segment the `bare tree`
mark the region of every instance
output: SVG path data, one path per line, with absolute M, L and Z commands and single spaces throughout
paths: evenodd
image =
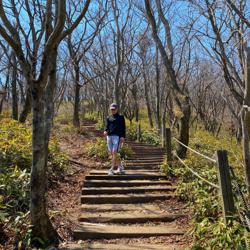
M 207 19 L 205 29 L 196 29 L 195 32 L 197 33 L 196 37 L 199 42 L 208 55 L 221 67 L 225 82 L 227 88 L 235 102 L 235 107 L 230 106 L 230 101 L 226 99 L 227 105 L 231 113 L 238 118 L 237 124 L 241 124 L 243 136 L 243 148 L 245 163 L 246 182 L 249 194 L 250 196 L 250 173 L 248 137 L 246 128 L 248 127 L 247 111 L 245 111 L 235 114 L 236 112 L 242 110 L 243 105 L 247 102 L 246 97 L 248 92 L 247 87 L 246 74 L 247 76 L 246 63 L 246 42 L 247 32 L 250 30 L 244 13 L 247 5 L 247 1 L 241 1 L 241 4 L 236 8 L 236 2 L 228 1 L 226 2 L 230 5 L 223 5 L 223 2 L 206 0 L 202 1 L 190 1 L 192 5 L 196 7 L 201 15 Z M 201 38 L 205 36 L 206 42 Z M 238 110 L 237 107 L 242 107 Z M 209 41 L 209 48 L 207 41 Z
M 155 42 L 160 52 L 163 62 L 165 68 L 167 73 L 170 85 L 175 94 L 174 96 L 177 104 L 182 113 L 182 117 L 180 119 L 180 125 L 179 140 L 187 146 L 189 142 L 189 124 L 191 112 L 190 108 L 189 99 L 183 88 L 181 88 L 177 81 L 177 78 L 175 70 L 173 66 L 173 59 L 174 53 L 172 43 L 170 27 L 169 23 L 163 13 L 160 1 L 156 1 L 157 5 L 157 9 L 160 19 L 164 26 L 167 42 L 167 49 L 165 49 L 163 44 L 158 34 L 155 18 L 153 14 L 151 5 L 150 0 L 145 0 L 144 3 L 145 3 L 146 15 L 152 29 L 152 35 Z M 185 157 L 187 149 L 181 145 L 178 145 L 177 152 L 180 157 Z
M 69 35 L 67 41 L 69 51 L 73 66 L 74 71 L 73 76 L 75 84 L 74 108 L 73 121 L 73 126 L 80 127 L 79 109 L 80 111 L 80 89 L 85 85 L 80 83 L 80 79 L 83 74 L 81 71 L 81 64 L 84 59 L 84 56 L 91 47 L 97 34 L 100 32 L 101 28 L 105 25 L 104 20 L 106 13 L 105 9 L 103 15 L 101 6 L 95 16 L 89 17 L 93 20 L 86 20 L 84 30 L 78 34 L 76 41 L 73 41 L 72 35 Z M 89 27 L 92 27 L 92 32 L 89 31 Z M 88 24 L 93 21 L 93 24 Z M 86 80 L 83 81 L 86 82 Z
M 34 24 L 33 28 L 35 29 L 34 33 L 44 33 L 44 42 L 41 57 L 41 63 L 39 72 L 34 79 L 33 64 L 26 58 L 24 49 L 27 45 L 28 40 L 22 41 L 21 34 L 24 38 L 28 36 L 24 28 L 21 24 L 16 6 L 17 6 L 14 0 L 9 3 L 0 0 L 0 17 L 1 21 L 0 34 L 10 46 L 13 50 L 16 56 L 22 70 L 24 76 L 32 93 L 32 110 L 33 118 L 32 125 L 33 129 L 32 142 L 32 151 L 31 188 L 31 203 L 30 210 L 32 226 L 32 236 L 35 239 L 40 239 L 47 245 L 54 243 L 58 243 L 58 235 L 51 223 L 47 214 L 46 202 L 47 164 L 49 138 L 53 115 L 53 99 L 56 85 L 57 53 L 58 47 L 61 41 L 75 29 L 84 17 L 91 0 L 87 0 L 82 10 L 70 27 L 65 30 L 66 10 L 66 0 L 54 1 L 49 0 L 43 3 L 39 2 L 35 5 L 33 10 L 42 9 L 44 14 L 38 23 Z M 12 25 L 8 18 L 9 14 L 10 9 L 15 18 L 18 29 Z M 27 13 L 30 21 L 34 20 L 30 11 L 27 7 L 32 3 L 25 1 Z M 38 62 L 37 58 L 34 58 L 35 62 Z M 40 244 L 38 240 L 34 244 Z

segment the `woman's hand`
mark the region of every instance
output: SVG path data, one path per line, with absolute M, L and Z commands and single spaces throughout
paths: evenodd
M 124 143 L 125 142 L 125 138 L 123 137 L 121 137 L 120 140 L 121 143 Z
M 106 136 L 108 135 L 107 131 L 104 131 L 103 135 L 104 133 L 104 136 Z

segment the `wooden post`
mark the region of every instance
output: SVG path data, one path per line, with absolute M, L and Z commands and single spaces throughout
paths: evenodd
M 166 128 L 165 131 L 165 137 L 166 145 L 167 161 L 169 165 L 171 165 L 172 159 L 172 153 L 171 138 L 171 132 L 170 128 Z
M 164 125 L 162 127 L 162 134 L 161 132 L 162 140 L 162 147 L 166 147 L 166 129 Z
M 218 150 L 217 153 L 218 174 L 218 176 L 220 189 L 221 201 L 222 203 L 223 215 L 225 223 L 227 223 L 229 219 L 233 216 L 235 212 L 235 208 L 233 198 L 232 187 L 231 182 L 231 178 L 229 170 L 228 160 L 227 155 L 227 151 L 223 150 Z
M 141 127 L 139 123 L 137 123 L 137 141 L 140 142 L 141 140 Z

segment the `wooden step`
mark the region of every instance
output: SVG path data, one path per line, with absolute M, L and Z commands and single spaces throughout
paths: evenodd
M 165 200 L 170 199 L 176 197 L 176 195 L 174 194 L 163 194 L 159 193 L 157 194 L 130 194 L 124 195 L 126 194 L 120 195 L 82 195 L 81 198 L 81 203 L 96 204 L 114 203 L 116 204 L 137 203 L 143 203 L 152 202 L 156 200 Z
M 87 180 L 84 182 L 84 186 L 87 187 L 129 187 L 136 186 L 155 185 L 171 185 L 171 182 L 166 180 L 144 180 L 128 180 L 124 181 L 120 180 Z
M 106 203 L 108 204 L 81 204 L 81 211 L 84 212 L 88 212 L 92 213 L 99 212 L 111 212 L 109 211 L 118 212 L 139 212 L 144 213 L 153 214 L 157 211 L 158 213 L 160 210 L 160 209 L 158 205 L 154 203 L 146 203 L 126 204 L 110 204 Z
M 163 156 L 165 153 L 165 151 L 154 150 L 148 149 L 150 150 L 138 150 L 132 149 L 133 151 L 133 155 L 147 155 L 145 154 L 152 156 Z
M 158 162 L 164 162 L 165 158 L 166 157 L 146 157 L 148 156 L 142 157 L 138 157 L 134 156 L 136 157 L 130 157 L 126 158 L 126 161 L 135 161 L 135 162 L 140 161 L 153 162 L 151 161 Z
M 165 151 L 157 150 L 147 149 L 149 150 L 141 149 L 133 149 L 132 147 L 133 155 L 145 154 L 143 155 L 147 154 L 151 156 L 155 155 L 159 155 L 161 156 L 165 154 L 166 153 Z
M 141 174 L 159 174 L 159 171 L 155 169 L 147 169 L 149 170 L 142 169 L 138 169 L 136 170 L 128 170 L 124 173 L 127 175 L 128 173 L 128 175 Z M 107 175 L 108 171 L 109 170 L 94 170 L 90 172 L 89 175 Z M 116 173 L 114 174 L 118 174 L 120 173 Z M 116 172 L 116 169 L 115 170 Z
M 155 222 L 170 222 L 175 221 L 175 220 L 184 216 L 183 214 L 169 214 L 159 213 L 155 212 L 154 214 L 130 213 L 115 213 L 109 212 L 111 213 L 85 213 L 80 215 L 79 221 L 83 222 L 100 223 L 111 223 L 115 224 L 120 223 L 125 224 Z
M 150 170 L 154 171 L 158 171 L 159 173 L 159 167 L 160 169 L 159 165 L 149 165 L 147 166 L 143 165 L 139 166 L 141 165 L 135 165 L 131 166 L 133 165 L 130 166 L 126 164 L 125 169 L 126 170 L 140 170 L 149 171 L 147 170 L 151 171 Z
M 162 147 L 151 145 L 143 144 L 145 145 L 139 144 L 134 144 L 132 145 L 133 144 L 129 145 L 132 149 L 137 149 L 148 150 L 152 150 L 163 151 L 166 150 Z
M 176 190 L 176 187 L 172 186 L 141 186 L 137 187 L 97 187 L 99 188 L 94 187 L 82 188 L 82 195 L 109 194 L 121 194 L 136 193 L 140 193 L 159 192 L 165 192 L 172 191 Z
M 158 166 L 164 163 L 162 162 L 141 162 L 127 161 L 126 164 L 126 166 Z
M 165 158 L 152 159 L 152 158 L 138 159 L 140 158 L 135 158 L 133 159 L 127 159 L 128 162 L 143 162 L 150 163 L 154 162 L 152 163 L 157 162 L 163 162 L 163 159 Z
M 117 244 L 111 244 L 107 242 L 103 243 L 90 242 L 86 243 L 70 244 L 65 244 L 67 245 L 59 248 L 62 250 L 139 250 L 137 249 L 146 250 L 183 250 L 183 247 L 181 247 L 177 245 L 173 245 L 168 243 L 168 246 L 164 245 L 154 244 L 141 244 L 137 243 L 129 244 L 115 243 Z
M 133 238 L 146 237 L 163 236 L 178 235 L 182 235 L 186 232 L 184 229 L 165 227 L 167 226 L 145 226 L 141 227 L 128 225 L 128 226 L 109 225 L 105 224 L 83 223 L 81 223 L 78 229 L 73 232 L 74 240 L 100 239 L 104 239 L 127 238 Z
M 162 174 L 155 174 L 149 173 L 147 174 L 132 174 L 114 175 L 87 175 L 85 176 L 85 180 L 153 180 L 166 179 L 166 175 Z
M 125 164 L 125 170 L 132 170 L 149 171 L 147 170 L 152 171 L 158 171 L 159 174 L 160 165 L 159 164 L 155 165 L 129 165 Z M 109 166 L 110 167 L 104 166 L 103 165 L 97 168 L 100 170 L 106 171 L 106 175 L 108 173 L 108 169 L 111 167 Z

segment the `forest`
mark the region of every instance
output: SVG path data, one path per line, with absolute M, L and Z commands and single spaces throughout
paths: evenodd
M 121 250 L 152 249 L 250 249 L 250 7 L 250 0 L 28 0 L 0 0 L 0 249 L 117 249 Z M 120 114 L 125 117 L 126 131 L 125 145 L 119 154 L 125 165 L 126 175 L 105 176 L 111 162 L 104 133 L 108 116 L 112 116 L 110 109 L 110 103 L 116 103 Z M 101 181 L 103 186 L 92 190 L 93 202 L 85 193 L 92 177 L 95 182 Z M 110 234 L 88 229 L 91 225 L 104 226 L 116 227 Z M 119 213 L 125 217 L 118 222 L 119 211 L 114 212 L 114 203 L 130 206 L 129 211 Z M 99 206 L 98 210 L 88 210 L 91 203 Z M 117 187 L 104 183 L 118 181 Z M 79 222 L 85 208 L 84 223 Z M 157 184 L 148 181 L 157 176 Z M 102 188 L 111 194 L 98 193 Z M 86 225 L 79 234 L 79 225 Z M 104 220 L 92 219 L 94 214 Z M 141 203 L 146 211 L 138 210 Z M 159 212 L 152 216 L 156 206 Z M 170 220 L 177 212 L 180 216 Z M 122 187 L 124 181 L 130 186 Z M 174 231 L 164 232 L 173 227 Z M 140 202 L 132 202 L 137 197 Z M 105 211 L 100 210 L 106 204 Z

